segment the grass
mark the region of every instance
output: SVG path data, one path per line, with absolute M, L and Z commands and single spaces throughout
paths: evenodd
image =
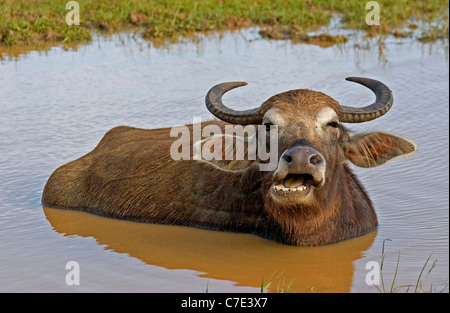
M 396 281 L 400 262 L 400 252 L 397 258 L 396 267 L 392 281 L 389 288 L 387 285 L 384 278 L 383 273 L 383 269 L 385 261 L 385 239 L 382 246 L 382 252 L 380 268 L 380 276 L 381 286 L 375 286 L 380 292 L 385 293 L 395 293 L 403 291 L 407 293 L 411 291 L 415 293 L 424 293 L 422 292 L 438 293 L 449 292 L 449 286 L 448 279 L 446 284 L 438 289 L 431 284 L 429 290 L 426 290 L 424 286 L 423 277 L 424 273 L 426 272 L 425 278 L 428 276 L 435 267 L 437 263 L 437 260 L 434 260 L 427 270 L 425 271 L 430 260 L 432 255 L 432 252 L 428 257 L 419 273 L 417 280 L 415 284 L 400 285 L 396 285 Z
M 380 286 L 374 285 L 380 293 L 395 293 L 402 292 L 409 293 L 407 292 L 420 293 L 442 293 L 449 292 L 449 284 L 448 277 L 446 283 L 442 286 L 438 288 L 430 284 L 429 289 L 425 289 L 424 281 L 430 274 L 437 264 L 437 260 L 435 260 L 428 266 L 432 256 L 432 252 L 427 258 L 418 275 L 417 281 L 413 284 L 401 285 L 396 285 L 400 263 L 400 253 L 398 253 L 395 270 L 393 276 L 392 281 L 389 285 L 385 279 L 383 269 L 385 265 L 385 260 L 386 256 L 385 249 L 385 242 L 391 239 L 387 239 L 383 241 L 382 248 L 380 270 Z M 294 282 L 293 278 L 286 286 L 286 278 L 281 279 L 283 273 L 275 271 L 268 279 L 266 282 L 263 276 L 261 282 L 260 289 L 261 293 L 268 291 L 270 287 L 272 287 L 277 284 L 276 290 L 271 288 L 273 292 L 280 293 L 290 293 L 295 291 L 291 289 Z M 205 293 L 209 293 L 209 279 L 206 286 Z
M 254 26 L 285 28 L 301 32 L 327 25 L 333 14 L 339 14 L 346 27 L 366 31 L 370 34 L 392 33 L 394 30 L 424 22 L 427 26 L 421 32 L 422 40 L 434 40 L 440 38 L 448 38 L 448 14 L 449 2 L 438 0 L 421 1 L 403 0 L 380 0 L 380 26 L 368 26 L 365 22 L 366 15 L 369 11 L 365 9 L 366 1 L 354 0 L 341 1 L 311 0 L 165 0 L 159 0 L 78 0 L 80 11 L 80 25 L 68 26 L 65 21 L 66 14 L 70 11 L 65 8 L 67 1 L 39 0 L 34 1 L 22 0 L 0 0 L 0 46 L 38 45 L 48 42 L 77 43 L 90 41 L 92 32 L 112 33 L 119 31 L 139 31 L 144 38 L 172 38 L 194 32 Z
M 449 292 L 449 284 L 448 279 L 444 285 L 438 288 L 430 283 L 429 289 L 426 289 L 424 285 L 424 281 L 430 274 L 437 264 L 437 260 L 435 260 L 429 265 L 432 256 L 432 252 L 427 258 L 418 275 L 417 281 L 413 284 L 401 285 L 397 285 L 398 273 L 400 262 L 400 253 L 398 253 L 395 270 L 393 275 L 392 282 L 388 284 L 384 276 L 383 269 L 385 265 L 385 259 L 386 255 L 385 250 L 385 242 L 391 240 L 387 239 L 383 241 L 380 268 L 380 286 L 374 285 L 380 293 L 394 293 L 403 292 L 407 293 L 411 292 L 416 293 L 423 293 L 427 292 L 432 293 L 440 293 Z M 266 283 L 263 276 L 260 288 L 262 293 L 269 289 L 277 280 L 278 282 L 276 293 L 285 293 L 296 292 L 291 290 L 294 280 L 293 278 L 287 286 L 284 277 L 282 283 L 280 278 L 283 274 L 274 272 Z
M 264 291 L 269 289 L 269 288 L 275 281 L 280 279 L 282 273 L 279 273 L 279 274 L 275 276 L 276 272 L 276 270 L 265 284 L 264 280 L 264 276 L 262 279 L 261 286 L 261 293 L 264 293 Z M 287 286 L 285 286 L 286 282 L 284 278 L 283 281 L 280 286 L 280 281 L 278 281 L 277 290 L 276 288 L 276 293 L 289 293 L 291 292 L 291 288 L 294 281 L 294 279 L 293 278 Z

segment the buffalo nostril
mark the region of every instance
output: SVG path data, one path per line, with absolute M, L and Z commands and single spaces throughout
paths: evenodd
M 293 159 L 292 160 L 292 156 L 288 155 L 284 155 L 283 158 L 287 163 L 291 163 Z
M 323 160 L 322 159 L 319 155 L 314 155 L 310 157 L 309 162 L 313 165 L 317 165 L 321 164 Z

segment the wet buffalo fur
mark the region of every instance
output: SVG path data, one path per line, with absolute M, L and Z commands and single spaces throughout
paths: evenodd
M 90 212 L 103 216 L 140 222 L 179 225 L 224 231 L 252 233 L 290 245 L 321 245 L 339 241 L 367 233 L 377 228 L 377 218 L 372 203 L 364 189 L 347 164 L 348 160 L 359 166 L 367 167 L 380 165 L 395 156 L 411 152 L 416 148 L 406 139 L 383 133 L 372 133 L 364 135 L 354 135 L 341 125 L 324 139 L 311 130 L 307 132 L 286 131 L 280 137 L 279 154 L 299 140 L 306 139 L 325 157 L 327 164 L 325 186 L 314 190 L 314 201 L 306 205 L 299 204 L 293 205 L 277 203 L 270 195 L 273 172 L 263 172 L 259 170 L 258 161 L 249 162 L 244 168 L 233 170 L 232 166 L 224 169 L 209 162 L 193 160 L 173 160 L 170 155 L 170 147 L 176 138 L 170 137 L 170 128 L 148 130 L 122 126 L 109 130 L 93 151 L 78 159 L 60 167 L 50 177 L 44 189 L 42 203 L 46 206 Z M 275 106 L 286 112 L 286 117 L 298 118 L 299 114 L 296 110 L 307 113 L 304 118 L 313 120 L 315 112 L 327 105 L 338 113 L 340 107 L 334 100 L 323 94 L 307 90 L 299 90 L 285 93 L 266 102 L 262 107 L 266 112 Z M 201 125 L 216 124 L 223 128 L 226 122 L 210 121 Z

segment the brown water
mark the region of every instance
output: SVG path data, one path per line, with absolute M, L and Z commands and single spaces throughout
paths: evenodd
M 400 253 L 396 285 L 415 284 L 426 259 L 432 253 L 429 264 L 422 276 L 424 289 L 439 290 L 448 283 L 449 253 L 448 227 L 449 181 L 449 96 L 448 43 L 423 44 L 406 40 L 392 39 L 379 49 L 375 42 L 359 42 L 355 37 L 344 45 L 325 48 L 282 41 L 261 41 L 254 29 L 208 37 L 198 42 L 186 42 L 158 48 L 126 35 L 100 38 L 91 44 L 67 51 L 56 46 L 44 52 L 31 51 L 14 59 L 4 55 L 0 65 L 0 291 L 57 292 L 206 292 L 260 292 L 261 282 L 273 281 L 267 291 L 275 292 L 287 289 L 298 292 L 379 292 L 366 284 L 366 262 L 380 261 L 383 242 L 386 254 L 383 272 L 386 285 L 390 287 Z M 243 80 L 250 84 L 226 95 L 226 102 L 239 109 L 251 108 L 274 94 L 290 89 L 307 88 L 323 91 L 345 105 L 360 106 L 374 100 L 371 91 L 343 80 L 348 76 L 366 76 L 384 81 L 394 92 L 394 106 L 386 116 L 378 120 L 349 127 L 355 130 L 384 130 L 414 139 L 419 150 L 413 155 L 370 170 L 354 168 L 375 203 L 380 225 L 377 231 L 362 237 L 323 247 L 291 247 L 250 235 L 218 232 L 182 227 L 141 224 L 104 218 L 89 214 L 41 207 L 40 200 L 45 181 L 57 167 L 90 152 L 108 129 L 118 125 L 152 128 L 179 125 L 192 122 L 193 116 L 201 116 L 204 121 L 211 118 L 203 103 L 206 91 L 217 82 Z M 80 264 L 80 286 L 66 286 L 66 262 L 74 260 Z M 428 270 L 435 259 L 436 265 L 429 274 Z

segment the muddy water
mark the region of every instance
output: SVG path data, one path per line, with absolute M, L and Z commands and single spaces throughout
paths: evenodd
M 126 35 L 97 40 L 91 44 L 67 50 L 55 47 L 43 52 L 29 52 L 12 59 L 4 54 L 0 67 L 0 291 L 63 292 L 89 291 L 196 292 L 260 292 L 261 282 L 272 282 L 267 291 L 326 292 L 379 292 L 373 286 L 366 285 L 366 263 L 380 260 L 384 241 L 386 254 L 383 272 L 386 287 L 390 288 L 400 254 L 396 285 L 415 284 L 426 259 L 432 254 L 427 268 L 422 275 L 422 287 L 427 290 L 441 290 L 448 281 L 449 127 L 448 44 L 426 45 L 406 40 L 389 40 L 382 46 L 353 39 L 343 45 L 326 48 L 289 42 L 260 40 L 255 29 L 207 37 L 200 42 L 186 42 L 158 48 Z M 205 93 L 215 82 L 245 80 L 250 84 L 224 97 L 233 108 L 246 109 L 255 106 L 274 94 L 290 89 L 307 88 L 323 91 L 345 105 L 356 106 L 364 105 L 374 100 L 370 91 L 344 80 L 346 76 L 366 76 L 382 80 L 394 91 L 395 102 L 391 111 L 381 119 L 360 125 L 349 125 L 354 130 L 384 130 L 413 139 L 419 148 L 416 154 L 370 170 L 354 168 L 375 203 L 380 225 L 377 231 L 362 237 L 323 247 L 290 247 L 250 235 L 217 232 L 181 227 L 141 224 L 104 218 L 89 214 L 41 207 L 40 199 L 46 179 L 57 167 L 90 152 L 108 129 L 118 125 L 152 128 L 191 123 L 193 117 L 211 118 L 203 103 Z M 80 264 L 80 286 L 66 286 L 66 262 L 74 260 Z M 437 263 L 429 274 L 428 270 L 435 259 Z

